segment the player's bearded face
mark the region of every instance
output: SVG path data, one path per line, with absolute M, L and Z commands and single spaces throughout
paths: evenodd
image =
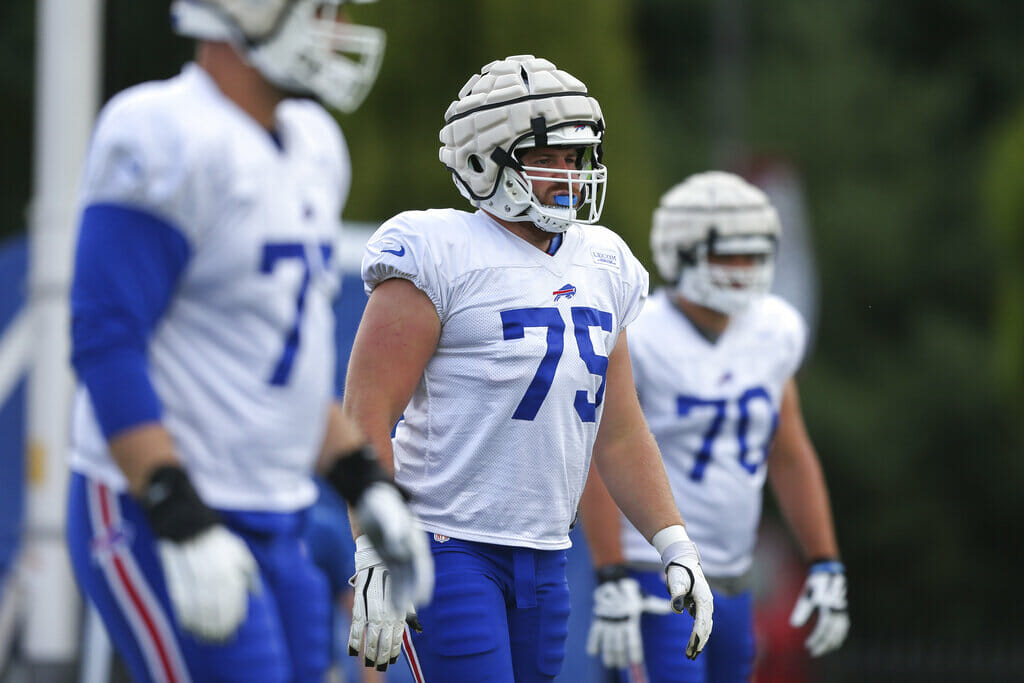
M 574 172 L 578 170 L 579 151 L 575 148 L 561 147 L 539 147 L 526 150 L 522 154 L 520 160 L 523 166 L 531 167 L 530 172 L 533 193 L 544 206 L 566 206 L 569 201 L 570 187 L 566 171 Z M 575 206 L 580 203 L 580 184 L 573 181 L 572 188 L 573 197 L 571 201 Z M 553 179 L 548 182 L 537 178 L 547 176 Z M 551 169 L 551 173 L 547 174 L 536 169 Z

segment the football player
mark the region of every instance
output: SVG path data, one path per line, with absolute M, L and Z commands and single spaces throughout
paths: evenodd
M 328 664 L 330 601 L 325 577 L 308 559 L 302 541 L 307 509 L 317 496 L 312 477 L 315 467 L 338 489 L 390 568 L 395 599 L 420 601 L 429 595 L 432 578 L 430 552 L 399 492 L 333 397 L 335 248 L 351 168 L 338 125 L 320 104 L 294 95 L 313 95 L 341 110 L 356 106 L 375 76 L 384 38 L 379 29 L 344 23 L 341 0 L 175 0 L 171 14 L 177 32 L 198 39 L 195 61 L 170 80 L 134 86 L 114 97 L 99 115 L 86 162 L 71 303 L 74 366 L 79 380 L 73 415 L 68 537 L 74 572 L 85 595 L 95 604 L 134 681 L 320 681 Z
M 616 510 L 599 477 L 590 478 L 582 507 L 584 528 L 599 575 L 588 647 L 627 681 L 685 681 L 689 683 L 741 683 L 750 679 L 755 654 L 750 570 L 766 478 L 810 563 L 809 576 L 791 617 L 793 626 L 801 626 L 815 613 L 816 622 L 806 644 L 813 656 L 840 647 L 848 629 L 845 584 L 823 472 L 803 424 L 794 374 L 800 364 L 807 338 L 804 323 L 794 308 L 769 292 L 781 226 L 775 210 L 762 192 L 735 175 L 721 172 L 695 174 L 666 193 L 654 214 L 651 244 L 658 271 L 671 286 L 658 290 L 630 329 L 631 366 L 643 411 L 659 445 L 675 498 L 701 551 L 701 561 L 715 597 L 715 636 L 700 661 L 687 661 L 676 643 L 686 627 L 682 620 L 663 617 L 643 596 L 668 598 L 659 580 L 660 558 Z
M 381 668 L 393 661 L 403 643 L 418 681 L 550 681 L 559 673 L 564 655 L 569 607 L 565 551 L 593 454 L 619 505 L 655 548 L 677 610 L 693 609 L 697 620 L 678 646 L 696 658 L 712 629 L 712 603 L 695 548 L 687 536 L 633 388 L 625 328 L 636 317 L 647 295 L 648 275 L 619 236 L 599 224 L 607 172 L 600 158 L 605 122 L 598 104 L 581 81 L 544 59 L 521 54 L 490 63 L 468 81 L 445 114 L 439 157 L 475 213 L 449 209 L 404 212 L 385 222 L 368 242 L 361 271 L 370 298 L 355 339 L 346 382 L 345 412 L 354 416 L 402 487 L 412 494 L 411 505 L 429 536 L 438 579 L 432 602 L 418 612 L 418 630 L 403 631 L 405 612 L 391 610 L 381 598 L 376 558 L 356 541 L 356 594 L 350 652 Z M 404 415 L 392 441 L 391 428 Z

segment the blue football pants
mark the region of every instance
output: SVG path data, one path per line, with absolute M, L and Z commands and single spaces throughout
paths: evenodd
M 431 603 L 418 611 L 423 633 L 406 631 L 404 650 L 415 680 L 433 683 L 477 682 L 484 683 L 539 683 L 552 681 L 559 672 L 565 655 L 570 599 L 566 576 L 566 551 L 545 551 L 470 542 L 434 535 L 431 544 L 435 567 L 435 590 Z
M 714 623 L 712 633 L 705 648 L 695 661 L 685 657 L 685 650 L 693 625 L 693 620 L 688 613 L 661 615 L 644 614 L 641 618 L 644 658 L 644 665 L 619 671 L 619 680 L 623 683 L 748 683 L 752 674 L 755 654 L 752 593 L 748 591 L 731 597 L 714 592 Z M 632 575 L 639 583 L 644 593 L 669 599 L 663 572 L 658 571 L 642 572 L 632 571 Z
M 224 643 L 201 642 L 179 627 L 171 606 L 150 527 L 140 507 L 128 494 L 117 494 L 107 487 L 74 472 L 70 481 L 67 536 L 73 569 L 81 590 L 97 608 L 113 644 L 135 682 L 230 681 L 257 683 L 321 682 L 329 664 L 331 601 L 326 578 L 307 556 L 302 536 L 306 513 L 220 512 L 225 525 L 245 541 L 259 564 L 262 588 L 249 596 L 247 617 L 235 634 Z

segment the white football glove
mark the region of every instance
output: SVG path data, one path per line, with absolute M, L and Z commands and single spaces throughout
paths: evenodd
M 433 562 L 426 536 L 397 488 L 389 482 L 380 481 L 372 484 L 363 492 L 355 509 L 356 519 L 372 548 L 387 567 L 390 576 L 388 593 L 397 612 L 409 604 L 419 605 L 430 601 L 434 585 Z
M 610 577 L 600 582 L 594 592 L 593 618 L 587 641 L 587 653 L 592 656 L 601 655 L 604 666 L 608 668 L 620 669 L 644 661 L 640 625 L 641 613 L 667 614 L 672 611 L 669 600 L 643 594 L 636 580 L 624 574 L 624 568 L 618 578 Z
M 660 554 L 666 573 L 666 581 L 674 612 L 681 613 L 686 609 L 694 619 L 694 625 L 686 649 L 686 656 L 690 659 L 695 659 L 705 647 L 713 626 L 713 599 L 711 590 L 701 568 L 699 555 L 696 547 L 689 538 L 683 526 L 673 525 L 663 529 L 653 536 L 652 542 Z
M 349 580 L 354 589 L 354 599 L 349 642 L 349 654 L 353 656 L 363 656 L 365 667 L 375 666 L 378 671 L 385 671 L 389 665 L 396 662 L 401 651 L 403 635 L 406 624 L 418 631 L 422 630 L 411 602 L 405 609 L 395 609 L 393 592 L 394 582 L 388 569 L 365 535 L 360 535 L 356 540 L 355 564 L 356 574 Z
M 811 566 L 803 588 L 790 617 L 790 624 L 796 628 L 804 626 L 813 613 L 817 613 L 816 625 L 804 644 L 812 656 L 817 657 L 841 646 L 849 629 L 849 619 L 847 611 L 846 582 L 843 563 L 836 561 L 821 561 Z
M 202 640 L 223 641 L 231 637 L 246 617 L 248 605 L 248 593 L 259 590 L 260 580 L 257 564 L 244 541 L 221 525 L 217 524 L 184 541 L 177 542 L 166 539 L 157 539 L 157 546 L 170 598 L 181 627 Z

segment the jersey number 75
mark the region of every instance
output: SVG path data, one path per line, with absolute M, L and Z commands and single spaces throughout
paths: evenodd
M 508 310 L 501 312 L 504 340 L 524 339 L 526 327 L 547 327 L 547 349 L 535 375 L 512 417 L 512 419 L 533 421 L 551 387 L 558 364 L 563 352 L 565 324 L 561 311 L 554 307 L 540 307 Z M 583 422 L 596 422 L 596 408 L 602 403 L 609 358 L 596 354 L 588 331 L 593 326 L 608 332 L 612 331 L 612 314 L 589 307 L 571 307 L 571 315 L 577 348 L 589 372 L 602 378 L 593 403 L 589 401 L 587 390 L 576 391 L 574 403 L 575 410 Z

